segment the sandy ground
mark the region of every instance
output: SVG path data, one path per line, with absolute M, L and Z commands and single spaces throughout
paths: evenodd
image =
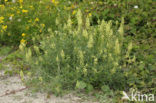
M 22 84 L 21 79 L 17 76 L 10 76 L 12 77 L 5 76 L 3 71 L 0 71 L 0 103 L 92 103 L 94 102 L 84 101 L 80 98 L 72 95 L 72 94 L 67 95 L 63 97 L 57 97 L 53 95 L 50 96 L 50 98 L 47 98 L 47 94 L 41 93 L 35 93 L 35 94 L 33 93 L 27 88 Z
M 69 94 L 63 97 L 57 97 L 53 95 L 50 96 L 50 98 L 47 98 L 47 94 L 41 93 L 32 93 L 29 89 L 24 86 L 19 76 L 17 75 L 12 76 L 8 76 L 4 75 L 4 71 L 1 70 L 0 73 L 0 103 L 92 103 L 94 102 L 84 101 L 79 97 L 74 96 L 71 94 Z

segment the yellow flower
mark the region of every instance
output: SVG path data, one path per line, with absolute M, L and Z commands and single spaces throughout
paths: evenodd
M 55 4 L 55 0 L 51 0 L 53 4 L 54 2 Z
M 77 11 L 75 10 L 73 10 L 72 15 L 75 15 Z
M 57 6 L 59 2 L 54 0 L 51 0 L 54 5 Z
M 45 27 L 45 24 L 41 24 L 42 27 Z
M 35 22 L 38 22 L 39 20 L 39 18 L 35 18 Z
M 71 9 L 74 9 L 76 7 L 73 5 L 72 4 Z
M 29 10 L 25 10 L 23 8 L 22 12 L 24 13 L 27 13 L 28 11 Z
M 18 10 L 17 13 L 18 14 L 21 12 Z
M 8 36 L 12 35 L 10 34 L 12 33 L 8 33 Z
M 58 5 L 59 2 L 57 0 L 55 3 L 55 6 Z
M 32 4 L 31 6 L 28 7 L 33 8 Z
M 3 33 L 3 30 L 1 30 L 1 33 Z
M 3 20 L 5 18 L 1 16 L 0 19 L 1 20 Z
M 84 11 L 88 13 L 89 11 L 90 10 L 86 10 Z
M 27 21 L 30 23 L 33 21 L 31 19 Z
M 23 3 L 23 0 L 19 0 L 19 3 Z
M 29 26 L 28 27 L 27 25 L 26 30 L 29 30 Z
M 102 5 L 104 3 L 101 1 L 98 3 Z
M 10 17 L 13 17 L 14 15 L 15 14 L 10 14 Z
M 8 29 L 7 28 L 7 25 L 3 25 L 2 28 L 4 30 Z
M 22 39 L 20 42 L 21 44 L 26 42 L 26 40 Z
M 24 33 L 22 33 L 23 38 L 25 36 L 27 35 Z
M 93 15 L 90 13 L 87 15 L 90 17 Z
M 0 23 L 1 23 L 5 22 L 3 21 L 4 19 L 5 18 L 1 16 L 0 19 Z
M 4 5 L 0 5 L 0 8 L 4 9 L 6 7 Z

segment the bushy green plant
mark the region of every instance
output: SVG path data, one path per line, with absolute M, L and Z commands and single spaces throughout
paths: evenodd
M 95 88 L 103 90 L 108 86 L 112 89 L 128 90 L 128 87 L 137 88 L 143 91 L 147 92 L 151 91 L 155 93 L 155 70 L 156 64 L 155 62 L 156 58 L 155 21 L 154 15 L 155 11 L 154 6 L 155 2 L 152 0 L 23 0 L 16 0 L 16 2 L 11 2 L 11 0 L 1 0 L 0 5 L 0 45 L 20 45 L 19 48 L 24 51 L 20 53 L 28 52 L 26 54 L 26 59 L 31 67 L 34 68 L 32 73 L 36 73 L 32 81 L 38 86 L 43 86 L 57 93 L 62 91 L 60 90 L 66 88 L 86 89 L 88 92 Z M 120 26 L 117 22 L 121 22 L 121 17 L 124 17 L 125 21 Z M 70 18 L 66 24 L 64 24 L 68 17 L 71 14 Z M 83 16 L 77 11 L 81 9 Z M 10 57 L 14 60 L 15 53 Z M 30 49 L 26 50 L 26 46 L 30 46 Z M 75 16 L 78 12 L 79 15 Z M 123 28 L 125 32 L 123 34 Z
M 118 30 L 114 30 L 111 21 L 108 22 L 101 20 L 97 26 L 90 26 L 90 21 L 87 16 L 85 24 L 83 23 L 81 11 L 79 10 L 77 14 L 77 18 L 78 26 L 72 26 L 72 20 L 69 18 L 66 24 L 62 25 L 59 23 L 57 23 L 58 30 L 53 32 L 51 29 L 49 29 L 50 35 L 40 42 L 40 46 L 35 45 L 27 50 L 26 56 L 26 60 L 30 63 L 36 72 L 36 76 L 43 78 L 43 82 L 47 84 L 54 84 L 50 87 L 56 89 L 56 91 L 60 91 L 60 89 L 70 89 L 68 88 L 86 89 L 96 88 L 98 89 L 103 88 L 104 85 L 108 85 L 110 88 L 123 90 L 126 86 L 126 81 L 123 68 L 122 69 L 121 63 L 125 53 L 125 49 L 123 47 L 123 33 L 124 35 L 123 26 L 123 21 Z M 128 57 L 132 47 L 131 42 L 126 54 Z M 33 57 L 32 55 L 37 55 L 37 57 Z

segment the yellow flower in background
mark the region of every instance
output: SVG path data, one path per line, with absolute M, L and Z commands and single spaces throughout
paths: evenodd
M 53 4 L 54 2 L 55 4 L 55 0 L 51 0 Z
M 45 27 L 45 24 L 41 24 L 42 27 Z
M 86 10 L 84 11 L 88 13 L 89 11 L 90 10 Z
M 26 40 L 22 39 L 20 42 L 21 44 L 26 42 Z
M 55 6 L 59 4 L 59 2 L 57 0 L 55 3 Z
M 51 0 L 52 3 L 56 6 L 57 6 L 59 2 L 54 0 Z
M 33 21 L 31 19 L 27 21 L 30 23 Z
M 8 33 L 8 36 L 12 35 L 10 34 L 12 33 Z
M 4 8 L 5 6 L 4 5 L 0 5 L 0 8 Z
M 3 21 L 4 19 L 5 18 L 1 16 L 0 19 L 0 23 L 1 23 L 5 22 Z
M 17 13 L 18 14 L 21 12 L 18 10 Z
M 28 11 L 29 10 L 25 10 L 23 8 L 22 12 L 24 13 L 27 13 Z
M 15 16 L 13 15 L 15 14 L 10 14 L 11 17 Z
M 3 25 L 2 28 L 4 30 L 8 29 L 7 28 L 7 25 Z
M 21 9 L 24 7 L 21 5 L 20 8 Z
M 3 20 L 5 18 L 1 16 L 0 19 L 1 20 Z
M 5 0 L 6 3 L 8 0 Z
M 19 0 L 19 3 L 23 3 L 23 0 Z
M 65 6 L 64 5 L 64 9 L 67 10 L 67 7 Z
M 26 30 L 29 30 L 29 26 L 26 26 Z
M 24 33 L 22 33 L 23 38 L 25 36 L 27 35 Z
M 90 13 L 87 15 L 90 17 L 93 15 Z
M 75 5 L 71 5 L 71 9 L 74 9 L 75 7 Z
M 75 15 L 77 11 L 75 10 L 73 10 L 72 15 Z
M 38 22 L 39 20 L 39 18 L 35 18 L 35 22 Z
M 33 8 L 32 4 L 31 6 L 28 7 Z

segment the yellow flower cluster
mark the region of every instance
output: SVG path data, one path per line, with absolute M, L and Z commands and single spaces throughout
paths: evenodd
M 0 5 L 0 8 L 3 9 L 6 7 L 4 5 Z
M 22 44 L 26 42 L 27 41 L 23 39 L 19 42 Z
M 1 26 L 2 30 L 1 28 L 1 33 L 2 33 L 7 30 L 7 25 L 3 25 Z
M 38 22 L 39 20 L 39 18 L 35 18 L 35 22 Z
M 2 29 L 5 31 L 7 29 L 7 25 L 2 25 Z
M 0 18 L 0 23 L 3 23 L 4 21 L 3 22 L 4 18 L 2 15 Z
M 22 4 L 23 2 L 23 0 L 19 0 L 19 3 Z

